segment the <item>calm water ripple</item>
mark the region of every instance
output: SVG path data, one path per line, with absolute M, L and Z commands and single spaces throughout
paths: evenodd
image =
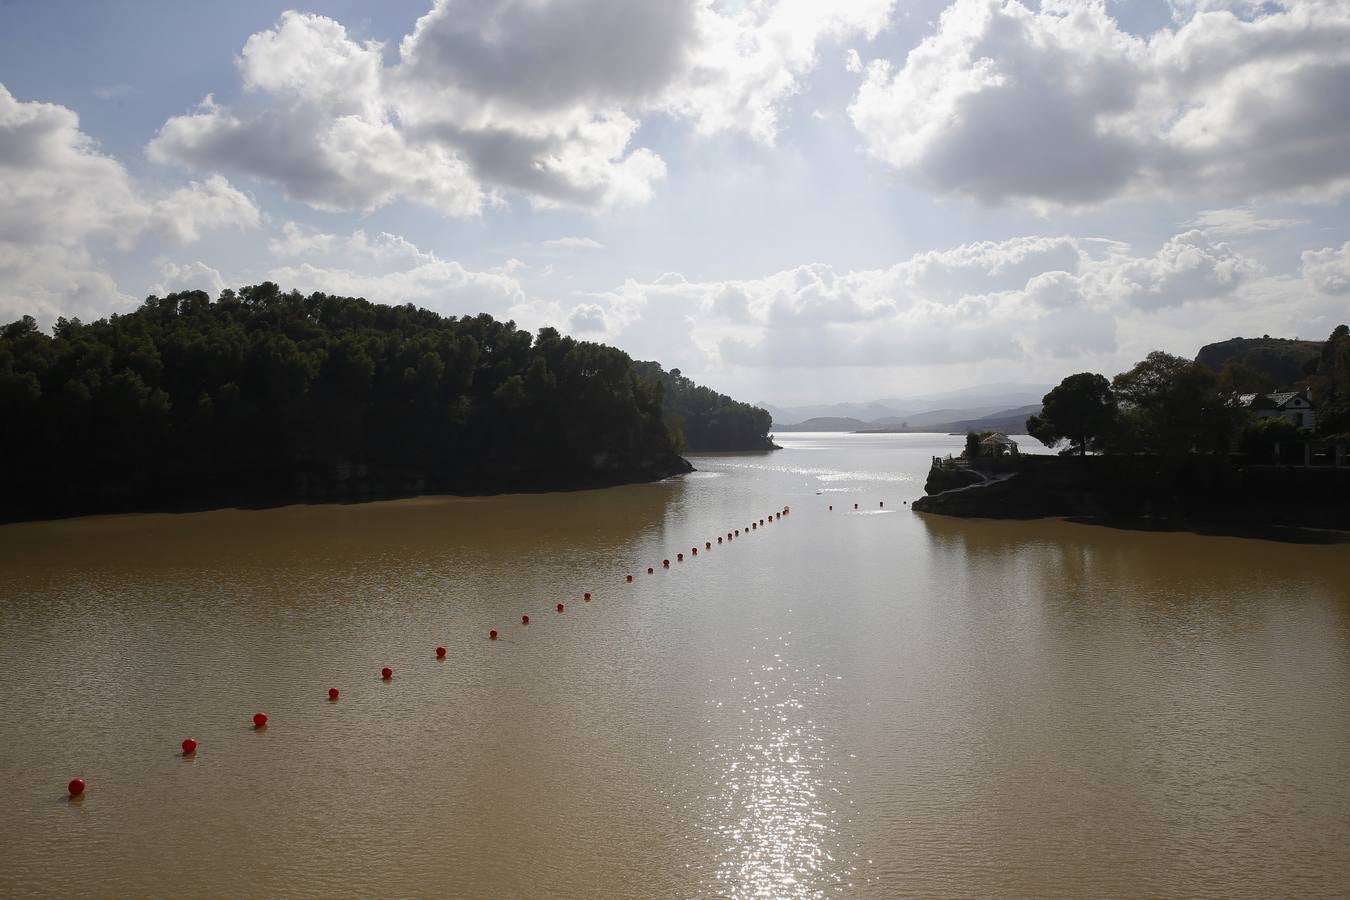
M 1060 522 L 970 522 L 912 514 L 931 455 L 960 449 L 960 436 L 781 435 L 779 453 L 695 458 L 699 473 L 658 484 L 586 492 L 81 519 L 0 528 L 0 896 L 930 897 L 935 896 L 1344 896 L 1350 870 L 1350 558 L 1345 547 L 1121 531 Z M 793 514 L 719 546 L 715 539 L 787 505 Z M 63 786 L 78 773 L 90 783 L 83 801 L 69 802 Z M 192 759 L 177 750 L 189 734 L 200 742 Z M 255 732 L 248 718 L 261 709 L 272 719 Z

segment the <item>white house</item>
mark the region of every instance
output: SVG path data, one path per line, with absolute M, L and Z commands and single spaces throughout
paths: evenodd
M 1267 418 L 1278 417 L 1283 418 L 1304 431 L 1310 432 L 1314 430 L 1316 423 L 1316 415 L 1315 408 L 1303 391 L 1286 391 L 1282 392 L 1244 394 L 1238 398 L 1240 406 L 1248 410 L 1257 418 Z
M 1013 456 L 1018 455 L 1018 443 L 1001 432 L 993 432 L 979 442 L 982 455 L 995 457 L 1008 455 Z

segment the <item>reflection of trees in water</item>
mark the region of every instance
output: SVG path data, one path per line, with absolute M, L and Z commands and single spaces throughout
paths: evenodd
M 1287 604 L 1290 599 L 1326 604 L 1342 621 L 1350 620 L 1350 590 L 1343 577 L 1345 547 L 1169 532 L 1142 531 L 1053 520 L 1019 521 L 977 520 L 921 515 L 936 557 L 935 566 L 939 573 L 972 569 L 967 581 L 985 586 L 1017 584 L 1032 595 L 1049 614 L 1070 620 L 1093 619 L 1132 611 L 1139 620 L 1165 627 L 1208 620 L 1233 625 L 1265 621 L 1273 608 Z
M 595 491 L 469 497 L 435 496 L 369 503 L 305 505 L 257 510 L 219 510 L 199 513 L 132 515 L 4 525 L 6 552 L 0 556 L 0 571 L 68 567 L 74 547 L 79 547 L 79 567 L 150 572 L 188 567 L 241 571 L 325 564 L 337 569 L 455 562 L 460 569 L 472 561 L 498 560 L 505 570 L 611 551 L 670 519 L 682 501 L 687 486 L 678 480 Z

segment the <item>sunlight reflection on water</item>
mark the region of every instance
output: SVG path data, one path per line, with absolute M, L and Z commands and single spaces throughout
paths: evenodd
M 743 469 L 812 477 L 819 481 L 827 483 L 848 481 L 853 482 L 908 482 L 916 480 L 910 473 L 896 472 L 847 471 L 834 469 L 809 467 L 780 466 L 735 462 L 719 461 L 708 465 L 731 469 Z
M 726 719 L 735 737 L 697 749 L 696 757 L 713 781 L 704 807 L 704 828 L 716 847 L 716 863 L 705 889 L 711 894 L 732 897 L 808 897 L 847 892 L 857 872 L 853 853 L 842 849 L 840 811 L 829 801 L 840 796 L 835 747 L 827 740 L 819 722 L 808 716 L 823 703 L 828 677 L 818 665 L 810 669 L 786 663 L 782 652 L 760 665 L 747 658 L 743 673 L 734 676 L 708 699 L 710 725 Z M 787 653 L 792 645 L 784 638 L 780 649 Z M 731 695 L 738 703 L 715 699 Z M 728 733 L 723 728 L 712 728 L 709 733 Z M 751 647 L 752 657 L 762 648 Z

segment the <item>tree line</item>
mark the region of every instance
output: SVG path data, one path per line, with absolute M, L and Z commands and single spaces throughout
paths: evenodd
M 1261 372 L 1231 360 L 1217 373 L 1200 363 L 1155 350 L 1132 368 L 1109 379 L 1097 373 L 1080 373 L 1069 376 L 1043 397 L 1043 412 L 1027 420 L 1028 433 L 1051 448 L 1065 443 L 1064 454 L 1111 453 L 1140 453 L 1176 455 L 1194 452 L 1228 452 L 1237 449 L 1256 454 L 1265 453 L 1275 442 L 1307 439 L 1307 435 L 1284 418 L 1255 418 L 1240 402 L 1241 395 L 1269 391 L 1276 387 Z M 1350 328 L 1341 324 L 1331 334 L 1314 369 L 1297 387 L 1306 391 L 1316 410 L 1317 433 L 1320 437 L 1350 441 Z
M 768 424 L 726 398 L 672 375 L 659 378 L 616 348 L 566 337 L 549 327 L 533 335 L 486 315 L 456 318 L 408 305 L 391 306 L 319 293 L 304 296 L 265 282 L 211 298 L 200 290 L 149 298 L 136 311 L 88 323 L 61 318 L 48 336 L 27 316 L 0 329 L 0 416 L 5 423 L 0 475 L 0 513 L 8 518 L 286 497 L 305 485 L 320 493 L 354 472 L 388 490 L 466 491 L 571 486 L 658 477 L 687 469 L 663 407 L 675 377 L 675 403 L 692 447 L 709 438 L 733 442 L 767 432 Z
M 665 419 L 681 450 L 708 452 L 777 449 L 768 435 L 773 419 L 768 411 L 734 399 L 701 385 L 684 376 L 678 368 L 666 372 L 658 362 L 639 361 L 635 364 L 641 377 L 661 383 L 663 390 Z

